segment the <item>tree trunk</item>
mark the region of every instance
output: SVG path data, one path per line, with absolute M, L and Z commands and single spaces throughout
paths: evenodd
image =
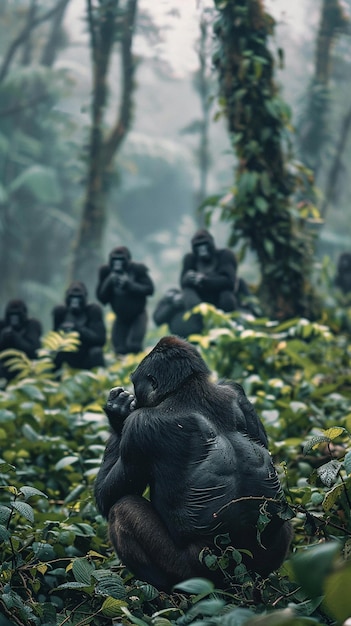
M 131 116 L 131 101 L 134 83 L 134 62 L 131 50 L 137 4 L 137 0 L 129 0 L 122 20 L 119 8 L 119 0 L 111 0 L 106 5 L 103 13 L 94 13 L 92 1 L 88 0 L 88 18 L 92 49 L 93 77 L 92 122 L 89 145 L 87 181 L 81 223 L 75 248 L 72 278 L 83 280 L 88 286 L 96 282 L 97 270 L 101 260 L 102 246 L 107 214 L 106 199 L 108 188 L 108 177 L 113 159 L 129 128 Z M 106 106 L 108 69 L 113 47 L 119 33 L 121 44 L 123 86 L 120 108 L 115 125 L 104 138 L 103 129 L 104 114 Z
M 290 198 L 297 182 L 288 171 L 283 146 L 289 114 L 288 108 L 279 97 L 273 78 L 274 64 L 268 45 L 268 38 L 273 29 L 273 20 L 264 12 L 263 3 L 259 0 L 215 0 L 220 16 L 215 26 L 215 31 L 219 43 L 215 61 L 219 76 L 221 94 L 232 140 L 238 159 L 235 190 L 232 204 L 222 208 L 223 217 L 232 223 L 232 235 L 229 243 L 234 244 L 243 239 L 248 241 L 257 255 L 261 271 L 260 293 L 263 306 L 269 316 L 281 319 L 310 314 L 310 278 L 312 249 L 310 238 L 304 227 L 303 220 L 293 217 L 297 210 L 291 206 Z

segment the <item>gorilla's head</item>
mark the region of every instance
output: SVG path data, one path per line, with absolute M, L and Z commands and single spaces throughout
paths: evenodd
M 177 391 L 189 378 L 201 375 L 209 375 L 210 371 L 195 347 L 186 341 L 174 336 L 168 336 L 161 339 L 153 349 L 141 362 L 131 377 L 138 406 L 156 406 L 166 397 Z
M 6 324 L 11 327 L 15 329 L 22 328 L 23 324 L 27 319 L 28 312 L 27 307 L 24 301 L 20 299 L 16 299 L 8 302 L 5 312 L 5 316 Z
M 66 306 L 72 311 L 77 313 L 81 311 L 86 306 L 88 298 L 88 294 L 86 286 L 83 282 L 76 281 L 72 282 L 66 291 L 65 298 Z
M 115 272 L 120 273 L 125 272 L 128 268 L 129 264 L 131 260 L 131 254 L 128 248 L 123 246 L 121 246 L 113 249 L 110 253 L 109 257 L 109 261 L 110 269 Z
M 204 260 L 210 260 L 212 257 L 215 250 L 215 245 L 213 236 L 205 229 L 199 229 L 194 235 L 191 241 L 192 250 L 196 257 L 201 258 Z

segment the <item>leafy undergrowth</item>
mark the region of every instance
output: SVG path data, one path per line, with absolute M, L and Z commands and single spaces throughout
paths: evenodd
M 151 625 L 298 626 L 306 624 L 343 624 L 351 614 L 351 529 L 351 408 L 350 344 L 344 314 L 342 328 L 334 312 L 320 324 L 301 319 L 279 324 L 241 314 L 224 314 L 209 306 L 202 305 L 206 327 L 204 335 L 191 337 L 218 378 L 233 378 L 242 384 L 266 426 L 271 448 L 294 518 L 295 535 L 292 553 L 279 572 L 265 579 L 250 576 L 241 562 L 241 555 L 224 544 L 221 558 L 212 558 L 211 565 L 226 570 L 234 561 L 236 577 L 229 579 L 226 591 L 217 590 L 206 580 L 186 581 L 169 596 L 132 577 L 115 556 L 107 539 L 106 524 L 96 510 L 93 498 L 93 485 L 108 433 L 107 421 L 102 410 L 109 389 L 116 385 L 130 386 L 129 376 L 141 358 L 131 355 L 117 360 L 107 354 L 108 367 L 89 372 L 65 370 L 61 379 L 57 379 L 51 369 L 52 357 L 64 340 L 52 332 L 47 336 L 39 360 L 31 362 L 12 351 L 9 356 L 22 372 L 0 395 L 0 625 L 7 626 L 27 624 L 36 626 L 102 624 Z

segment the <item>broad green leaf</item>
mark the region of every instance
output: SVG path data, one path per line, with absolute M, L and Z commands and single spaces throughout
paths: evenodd
M 214 584 L 206 579 L 198 578 L 194 578 L 184 581 L 175 585 L 174 589 L 184 591 L 188 593 L 195 594 L 207 594 L 214 590 Z
M 328 487 L 332 487 L 335 482 L 342 467 L 341 463 L 337 460 L 333 460 L 317 468 L 317 474 L 321 481 Z
M 127 593 L 124 585 L 120 577 L 109 573 L 103 577 L 99 577 L 98 583 L 96 588 L 97 592 L 103 595 L 110 596 L 116 599 L 122 599 L 126 597 Z
M 349 562 L 343 564 L 339 570 L 332 573 L 325 579 L 324 589 L 325 595 L 323 605 L 327 609 L 328 613 L 340 623 L 344 622 L 347 618 L 351 616 L 351 563 Z
M 91 578 L 95 570 L 95 568 L 87 559 L 83 558 L 78 558 L 73 561 L 73 568 L 72 566 L 74 576 L 77 582 L 85 584 L 89 586 L 91 585 Z
M 56 174 L 53 169 L 40 165 L 33 165 L 17 176 L 9 186 L 11 193 L 14 193 L 22 189 L 30 191 L 36 199 L 44 203 L 59 203 L 63 197 L 57 180 Z
M 6 541 L 9 539 L 10 535 L 10 533 L 4 525 L 0 523 L 0 541 Z
M 343 463 L 346 471 L 349 476 L 351 473 L 351 451 L 349 451 L 345 456 Z
M 27 503 L 18 501 L 14 501 L 13 503 L 12 501 L 12 507 L 17 511 L 26 519 L 31 522 L 34 522 L 34 515 L 33 508 Z
M 127 607 L 127 603 L 125 601 L 116 599 L 112 597 L 107 597 L 102 606 L 102 611 L 107 617 L 111 618 L 119 616 L 122 614 L 121 607 Z
M 19 490 L 25 497 L 27 499 L 30 497 L 35 496 L 35 495 L 47 498 L 47 495 L 41 491 L 34 487 L 28 486 L 21 486 Z
M 63 457 L 62 459 L 55 464 L 55 470 L 58 471 L 79 461 L 81 459 L 77 456 L 70 455 L 70 456 Z
M 331 571 L 336 557 L 340 552 L 341 547 L 339 543 L 335 541 L 328 542 L 304 549 L 291 558 L 291 563 L 294 574 L 297 581 L 310 598 L 315 598 L 323 595 L 324 584 L 326 577 Z

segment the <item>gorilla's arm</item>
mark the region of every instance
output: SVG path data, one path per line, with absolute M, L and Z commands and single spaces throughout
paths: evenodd
M 193 286 L 193 282 L 188 281 L 187 275 L 189 271 L 196 271 L 196 259 L 194 253 L 187 253 L 183 259 L 183 263 L 181 272 L 180 277 L 180 284 L 182 288 L 189 286 Z
M 65 318 L 67 311 L 67 307 L 63 305 L 58 305 L 56 306 L 55 306 L 52 312 L 53 318 L 53 330 L 56 331 L 60 330 L 61 327 L 65 320 Z
M 215 270 L 204 274 L 201 281 L 201 287 L 213 291 L 234 290 L 235 286 L 237 263 L 234 255 L 230 250 L 224 249 L 215 253 L 218 257 L 218 262 Z
M 96 292 L 96 296 L 99 301 L 104 305 L 110 302 L 111 296 L 111 292 L 113 285 L 113 274 L 110 270 L 109 265 L 105 265 L 100 268 L 99 273 L 99 278 L 97 287 Z
M 98 509 L 107 518 L 110 508 L 124 495 L 133 494 L 142 495 L 147 483 L 143 453 L 133 445 L 133 424 L 129 424 L 129 428 L 124 429 L 124 422 L 134 410 L 135 402 L 135 397 L 127 392 L 121 386 L 111 390 L 105 407 L 105 411 L 112 429 L 112 433 L 106 447 L 104 458 L 95 482 L 95 497 Z M 122 458 L 127 459 L 125 463 Z
M 230 380 L 226 381 L 220 381 L 219 386 L 227 386 L 234 390 L 235 394 L 235 398 L 239 411 L 238 411 L 234 405 L 235 428 L 242 433 L 247 433 L 252 440 L 259 443 L 268 449 L 268 438 L 264 426 L 257 414 L 254 407 L 247 397 L 244 390 L 240 384 Z
M 154 291 L 154 286 L 152 281 L 148 273 L 148 269 L 145 265 L 137 263 L 132 263 L 129 265 L 133 266 L 133 271 L 129 273 L 129 279 L 126 288 L 129 293 L 133 293 L 142 295 L 147 296 L 151 296 Z
M 91 304 L 86 307 L 87 321 L 85 325 L 78 328 L 78 330 L 82 343 L 88 346 L 103 346 L 106 341 L 106 330 L 101 309 L 97 304 Z
M 2 332 L 1 343 L 1 349 L 12 348 L 22 351 L 30 358 L 36 358 L 36 351 L 40 346 L 40 340 L 42 329 L 40 322 L 35 319 L 29 319 L 25 324 L 25 326 L 19 330 L 17 330 L 10 328 L 4 328 Z

